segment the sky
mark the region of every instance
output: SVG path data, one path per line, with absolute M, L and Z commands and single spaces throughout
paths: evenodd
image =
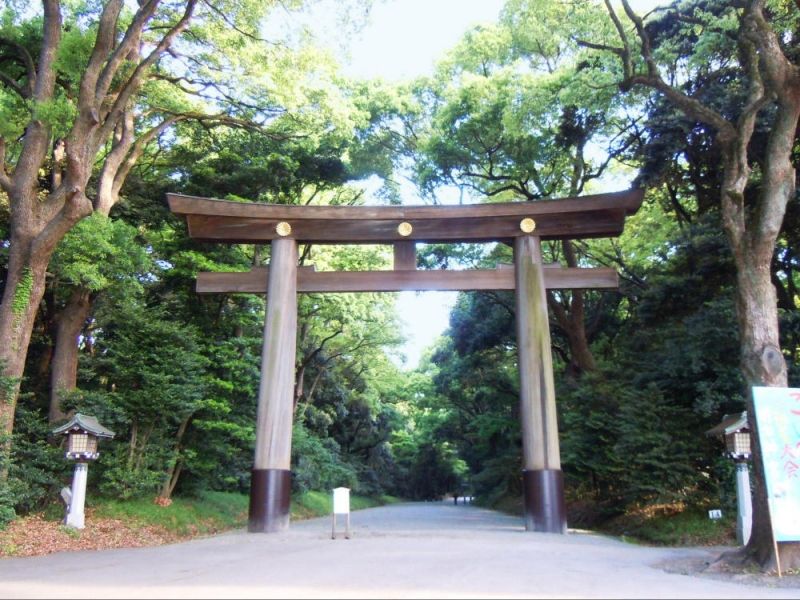
M 367 78 L 381 77 L 391 81 L 408 79 L 432 73 L 435 62 L 454 46 L 465 32 L 476 24 L 496 21 L 503 3 L 499 0 L 385 0 L 376 4 L 372 11 L 369 23 L 358 36 L 350 40 L 350 62 L 344 64 L 344 72 L 352 77 Z M 402 350 L 406 357 L 405 368 L 416 368 L 422 354 L 448 326 L 450 310 L 458 296 L 456 292 L 400 292 L 397 307 L 407 341 Z M 419 203 L 410 198 L 408 203 Z
M 365 25 L 343 42 L 335 24 L 329 23 L 314 27 L 321 42 L 337 50 L 346 75 L 356 78 L 381 78 L 391 81 L 399 81 L 433 73 L 434 64 L 475 24 L 496 22 L 503 5 L 503 0 L 376 0 Z M 458 295 L 453 292 L 403 292 L 399 295 L 398 312 L 405 325 L 404 332 L 408 340 L 402 350 L 406 357 L 405 368 L 415 368 L 425 348 L 429 347 L 449 325 L 449 312 Z M 664 2 L 656 0 L 631 0 L 632 7 L 641 14 Z M 419 204 L 418 198 L 403 198 L 406 204 Z
M 407 79 L 431 73 L 434 63 L 449 49 L 454 46 L 465 32 L 476 24 L 496 22 L 503 4 L 502 0 L 378 0 L 371 12 L 369 23 L 356 38 L 350 40 L 350 61 L 344 69 L 348 75 L 365 78 L 380 77 L 391 80 Z

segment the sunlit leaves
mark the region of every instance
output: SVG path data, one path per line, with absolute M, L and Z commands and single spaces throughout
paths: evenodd
M 136 229 L 124 222 L 95 213 L 90 217 L 80 222 L 62 241 L 53 258 L 53 268 L 57 272 L 61 282 L 85 287 L 93 291 L 100 291 L 122 281 L 135 288 L 141 286 L 135 276 L 144 277 L 150 265 L 147 253 L 138 240 Z

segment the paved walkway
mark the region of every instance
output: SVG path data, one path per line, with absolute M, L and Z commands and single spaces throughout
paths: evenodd
M 561 535 L 525 533 L 519 519 L 471 506 L 436 503 L 412 503 L 359 511 L 352 515 L 353 539 L 330 540 L 330 519 L 318 519 L 293 524 L 289 532 L 282 534 L 249 534 L 238 532 L 167 546 L 94 552 L 62 553 L 41 557 L 0 560 L 0 598 L 470 598 L 520 597 L 533 598 L 800 598 L 800 589 L 758 587 L 702 577 L 666 573 L 658 564 L 681 558 L 711 558 L 715 555 L 704 549 L 655 549 L 626 544 L 606 537 L 580 533 Z

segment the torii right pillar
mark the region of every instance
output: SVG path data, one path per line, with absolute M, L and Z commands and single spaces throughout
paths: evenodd
M 531 234 L 515 238 L 514 255 L 518 358 L 520 381 L 520 414 L 522 435 L 524 510 L 526 531 L 567 533 L 563 477 L 561 469 L 549 325 L 540 238 Z

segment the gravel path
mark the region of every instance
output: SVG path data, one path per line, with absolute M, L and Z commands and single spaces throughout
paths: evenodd
M 359 511 L 352 514 L 353 538 L 330 540 L 330 519 L 317 519 L 293 524 L 289 533 L 258 535 L 236 532 L 174 545 L 95 552 L 58 553 L 50 556 L 0 560 L 0 598 L 389 598 L 485 598 L 506 597 L 549 598 L 800 598 L 800 588 L 780 588 L 666 572 L 664 565 L 696 564 L 713 559 L 716 554 L 706 549 L 666 549 L 635 546 L 602 536 L 573 532 L 564 536 L 524 532 L 519 519 L 471 506 L 436 503 L 410 503 Z

